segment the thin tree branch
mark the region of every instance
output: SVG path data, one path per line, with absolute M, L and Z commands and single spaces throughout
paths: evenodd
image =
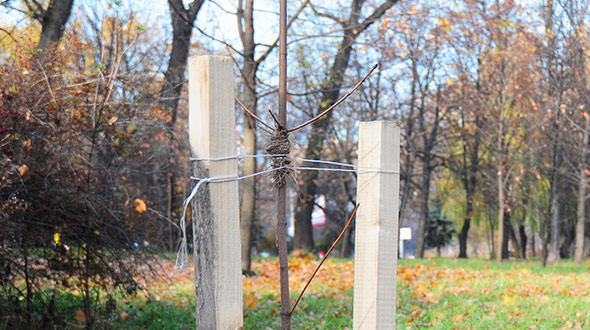
M 42 23 L 44 17 L 46 13 L 46 11 L 37 1 L 31 0 L 25 0 L 23 1 L 32 15 L 32 18 L 36 20 L 41 23 Z
M 13 36 L 11 32 L 1 27 L 0 26 L 0 31 L 5 32 L 7 36 L 8 35 L 16 44 L 17 45 L 19 45 L 19 43 L 17 39 Z
M 172 225 L 178 229 L 180 232 L 181 228 L 174 222 L 175 221 L 164 215 L 160 212 L 155 209 L 149 207 L 146 209 L 152 212 L 161 218 L 167 221 Z
M 378 19 L 392 6 L 400 0 L 387 0 L 380 6 L 368 17 L 356 27 L 354 27 L 357 31 L 357 35 L 359 34 L 366 29 Z
M 306 290 L 317 273 L 322 265 L 328 257 L 332 251 L 339 242 L 349 227 L 360 205 L 361 204 L 357 204 L 354 209 L 346 225 L 338 237 L 332 245 L 319 264 L 316 268 L 314 272 L 309 279 L 306 284 L 292 308 L 289 314 L 292 314 L 302 297 Z
M 245 56 L 230 44 L 222 40 L 218 39 L 211 35 L 207 33 L 203 30 L 194 24 L 194 19 L 199 10 L 201 6 L 204 1 L 202 0 L 192 2 L 190 6 L 188 11 L 184 9 L 184 5 L 182 10 L 178 8 L 176 4 L 173 3 L 173 0 L 168 0 L 171 9 L 176 12 L 181 19 L 186 23 L 193 28 L 197 29 L 201 34 L 210 39 L 217 42 L 221 43 L 235 52 L 239 54 L 243 57 Z M 192 16 L 194 10 L 194 17 Z M 199 3 L 196 6 L 195 3 Z M 185 17 L 189 15 L 191 17 Z M 191 22 L 190 18 L 193 18 Z
M 271 110 L 268 110 L 271 116 L 277 125 L 279 130 L 283 130 L 284 128 L 281 124 L 277 118 Z
M 346 20 L 342 20 L 341 18 L 335 16 L 328 13 L 322 13 L 318 11 L 317 10 L 313 4 L 310 5 L 310 6 L 315 15 L 320 17 L 324 17 L 330 19 L 339 24 L 340 24 L 344 29 Z
M 0 6 L 2 6 L 8 9 L 9 10 L 13 10 L 19 12 L 19 13 L 27 15 L 29 12 L 26 10 L 25 10 L 15 7 L 9 5 L 8 1 L 4 1 L 3 3 L 0 3 Z
M 304 123 L 296 127 L 287 130 L 288 133 L 298 130 L 318 120 L 325 115 L 331 111 L 341 103 L 353 94 L 364 82 L 378 66 L 376 63 L 371 70 L 358 82 L 356 86 L 330 107 L 320 114 Z
M 241 52 L 239 51 L 230 44 L 227 42 L 217 38 L 207 33 L 196 25 L 192 25 L 192 27 L 196 29 L 203 35 L 208 38 L 212 40 L 220 43 L 224 45 L 232 50 L 238 54 L 243 57 L 245 57 L 245 55 Z
M 126 47 L 120 55 L 117 61 L 115 66 L 111 72 L 110 77 L 109 85 L 109 89 L 107 94 L 103 103 L 103 108 L 107 104 L 110 99 L 114 85 L 114 82 L 117 77 L 117 76 L 121 62 L 124 56 L 127 52 L 134 44 L 137 40 L 139 36 L 140 35 L 136 35 L 134 40 Z
M 267 124 L 254 114 L 248 110 L 244 104 L 238 99 L 234 97 L 235 100 L 243 110 L 253 118 L 272 131 L 274 130 L 272 127 Z
M 56 98 L 51 85 L 48 77 L 43 66 L 42 65 L 38 60 L 37 62 L 38 64 L 44 77 L 44 81 L 45 81 L 53 103 L 54 103 L 57 109 L 59 109 L 60 108 L 58 103 L 57 102 Z

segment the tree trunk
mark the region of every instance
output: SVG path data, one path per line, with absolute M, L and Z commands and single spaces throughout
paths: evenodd
M 168 62 L 168 66 L 164 76 L 164 83 L 160 92 L 160 104 L 165 110 L 170 111 L 171 120 L 168 124 L 169 128 L 173 127 L 177 117 L 178 103 L 185 79 L 186 66 L 191 45 L 191 40 L 193 23 L 204 1 L 205 0 L 196 0 L 191 3 L 188 10 L 186 10 L 181 0 L 169 0 L 170 13 L 172 21 L 173 33 L 172 47 Z
M 353 44 L 357 37 L 363 32 L 397 2 L 397 0 L 386 0 L 368 17 L 358 24 L 364 0 L 353 0 L 349 17 L 343 25 L 344 34 L 339 46 L 324 86 L 317 114 L 322 112 L 337 101 L 343 82 L 345 72 L 348 66 Z M 295 229 L 294 248 L 311 251 L 314 247 L 311 219 L 317 188 L 318 173 L 314 171 L 308 171 L 301 174 L 300 197 L 297 201 L 295 212 Z M 320 159 L 326 135 L 330 123 L 331 113 L 329 113 L 311 125 L 311 136 L 308 141 L 305 157 L 309 159 Z
M 549 236 L 549 232 L 548 228 L 545 228 L 544 232 L 541 237 L 541 241 L 542 249 L 541 253 L 542 265 L 544 267 L 546 266 L 548 257 L 548 248 Z M 548 220 L 543 219 L 546 221 Z
M 468 233 L 470 226 L 471 219 L 472 213 L 472 200 L 473 196 L 470 196 L 469 192 L 466 193 L 468 194 L 466 197 L 467 201 L 466 205 L 466 209 L 464 222 L 460 232 L 458 236 L 459 240 L 459 246 L 460 250 L 459 253 L 459 258 L 467 258 L 467 243 Z
M 517 236 L 513 226 L 511 225 L 510 221 L 506 221 L 506 225 L 509 237 L 515 250 L 515 254 L 517 257 L 522 259 L 523 252 L 522 247 L 520 234 L 519 236 Z
M 297 202 L 295 210 L 295 230 L 294 245 L 295 249 L 300 249 L 309 251 L 313 251 L 314 247 L 311 219 L 311 214 L 313 210 L 317 188 L 318 173 L 315 171 L 302 172 L 302 185 L 300 191 L 300 197 Z M 356 37 L 350 30 L 345 30 L 345 34 L 340 44 L 342 51 L 337 54 L 331 68 L 327 84 L 323 90 L 320 106 L 317 113 L 321 113 L 335 102 L 337 101 L 343 81 L 345 71 L 348 65 L 352 49 L 352 45 Z M 309 140 L 305 155 L 306 159 L 320 159 L 331 116 L 330 112 L 321 119 L 313 123 L 311 130 L 313 132 Z M 358 11 L 356 15 L 358 18 Z
M 551 203 L 550 208 L 551 216 L 549 226 L 545 226 L 545 232 L 543 256 L 543 263 L 559 260 L 558 239 L 559 202 L 560 196 L 558 187 L 559 179 L 558 173 L 560 165 L 561 152 L 558 147 L 560 136 L 561 127 L 560 112 L 557 112 L 557 115 L 552 117 L 550 136 L 552 146 L 551 153 Z M 546 49 L 546 56 L 548 65 L 547 70 L 547 76 L 559 77 L 556 55 L 556 38 L 554 33 L 550 35 Z M 554 31 L 554 16 L 555 12 L 553 0 L 547 0 L 544 5 L 545 27 L 547 31 Z M 559 89 L 560 86 L 548 85 L 548 96 L 557 104 L 561 104 L 561 95 L 564 91 Z
M 53 43 L 59 42 L 64 32 L 67 21 L 70 17 L 74 0 L 51 0 L 48 7 L 43 14 L 41 22 L 42 26 L 42 30 L 38 46 L 44 53 Z
M 418 226 L 416 236 L 416 249 L 415 254 L 416 258 L 424 258 L 425 240 L 425 229 L 428 217 L 429 208 L 428 203 L 429 196 L 430 180 L 431 174 L 427 165 L 423 170 L 421 187 L 420 206 L 420 210 Z M 430 164 L 425 159 L 424 164 Z
M 251 273 L 251 261 L 252 239 L 255 217 L 256 195 L 256 179 L 254 177 L 242 180 L 241 190 L 242 194 L 240 204 L 240 221 L 241 239 L 242 269 L 248 273 Z M 252 119 L 245 125 L 243 141 L 244 152 L 248 155 L 252 155 L 256 154 L 256 129 Z M 243 169 L 243 175 L 248 175 L 256 172 L 256 158 L 246 158 L 243 161 L 242 171 Z
M 524 221 L 519 224 L 520 248 L 521 253 L 520 257 L 523 259 L 527 259 L 526 258 L 527 236 L 526 235 Z
M 560 205 L 560 200 L 561 194 L 558 188 L 555 188 L 555 192 L 553 196 L 551 208 L 552 208 L 551 216 L 550 233 L 548 248 L 547 261 L 550 262 L 555 262 L 560 260 L 559 248 L 558 244 L 559 240 L 559 227 Z
M 579 176 L 580 180 L 578 188 L 577 218 L 575 230 L 575 252 L 574 261 L 581 264 L 584 260 L 585 222 L 585 209 L 588 180 L 588 175 L 585 174 L 588 169 L 587 166 L 586 154 L 588 151 L 590 124 L 590 119 L 586 119 L 586 127 L 583 133 L 582 151 L 580 163 L 580 172 Z
M 508 247 L 509 237 L 511 229 L 510 219 L 510 215 L 506 214 L 506 210 L 503 219 L 503 238 L 501 248 L 502 246 L 502 259 L 507 259 L 511 256 L 510 255 Z
M 182 198 L 176 188 L 181 185 L 179 176 L 175 171 L 178 163 L 177 158 L 168 139 L 174 139 L 174 124 L 176 123 L 180 96 L 185 80 L 185 74 L 191 42 L 193 23 L 202 5 L 205 0 L 194 0 L 186 10 L 181 0 L 168 0 L 172 23 L 173 33 L 172 47 L 168 62 L 168 66 L 164 76 L 164 82 L 160 92 L 160 98 L 159 102 L 162 109 L 169 114 L 171 119 L 166 124 L 166 139 L 155 141 L 154 146 L 155 151 L 153 176 L 152 180 L 155 188 L 153 197 L 156 202 L 165 207 L 164 213 L 173 218 L 177 215 L 173 212 L 180 207 Z M 169 232 L 170 240 L 174 241 L 173 232 Z
M 502 261 L 504 254 L 503 255 L 504 247 L 505 236 L 504 223 L 504 213 L 505 209 L 504 202 L 504 193 L 503 176 L 500 171 L 497 179 L 498 189 L 498 238 L 496 241 L 496 246 L 495 257 L 497 261 Z
M 575 223 L 570 223 L 568 220 L 567 227 L 561 235 L 560 241 L 563 241 L 563 243 L 559 244 L 558 248 L 559 250 L 560 258 L 566 259 L 570 258 L 573 254 L 573 248 L 575 236 Z
M 401 195 L 401 201 L 399 211 L 399 228 L 402 227 L 405 216 L 405 211 L 409 201 L 412 199 L 411 194 L 412 177 L 414 165 L 414 159 L 412 159 L 413 152 L 414 124 L 414 112 L 416 107 L 417 91 L 418 80 L 417 77 L 417 62 L 412 60 L 412 72 L 413 78 L 411 84 L 410 91 L 409 114 L 402 112 L 401 116 L 404 123 L 405 137 L 404 135 L 405 141 L 403 150 L 405 150 L 405 161 L 403 161 L 403 167 L 400 176 L 400 183 L 403 188 Z
M 459 258 L 467 258 L 467 247 L 468 233 L 473 213 L 473 202 L 477 181 L 477 176 L 479 169 L 479 161 L 480 129 L 481 123 L 479 119 L 475 116 L 476 131 L 473 136 L 474 142 L 470 146 L 466 135 L 462 134 L 463 146 L 462 162 L 458 169 L 454 172 L 458 172 L 463 184 L 466 196 L 465 205 L 465 217 L 463 225 L 458 236 L 460 249 L 459 254 Z M 466 119 L 461 111 L 461 119 L 463 127 L 465 128 Z M 467 156 L 469 153 L 469 164 Z
M 352 238 L 354 234 L 354 230 L 355 222 L 353 222 L 345 235 L 341 244 L 340 255 L 341 258 L 347 258 L 351 257 L 351 251 L 352 243 L 351 245 Z
M 471 218 L 466 216 L 464 220 L 464 222 L 458 237 L 459 239 L 459 258 L 467 258 L 467 241 L 468 233 L 470 226 Z
M 258 65 L 254 58 L 255 50 L 253 15 L 253 4 L 254 0 L 248 0 L 244 1 L 240 0 L 238 3 L 238 25 L 240 32 L 240 36 L 243 47 L 243 57 L 242 73 L 244 81 L 244 85 L 241 98 L 244 104 L 252 113 L 256 115 L 258 98 L 256 87 L 256 80 Z M 240 219 L 242 268 L 245 273 L 251 273 L 251 261 L 252 239 L 255 218 L 256 200 L 256 179 L 253 177 L 242 181 L 241 190 Z M 244 112 L 244 122 L 243 145 L 245 154 L 250 155 L 255 155 L 257 142 L 256 125 L 254 119 Z M 243 160 L 243 175 L 249 175 L 256 172 L 256 158 L 247 158 Z
M 400 193 L 401 198 L 399 210 L 399 218 L 398 220 L 399 224 L 398 228 L 403 227 L 405 211 L 408 203 L 411 199 L 411 193 L 410 195 L 411 187 L 411 178 L 413 171 L 413 165 L 414 163 L 411 158 L 411 151 L 407 143 L 404 147 L 406 150 L 406 156 L 404 164 L 403 169 L 400 176 L 401 185 L 403 188 L 401 194 Z M 408 133 L 408 129 L 406 127 L 406 134 Z
M 496 236 L 493 216 L 489 213 L 488 218 L 490 228 L 489 235 L 490 246 L 489 247 L 490 255 L 490 259 L 494 260 L 495 256 L 495 250 L 496 252 L 495 243 L 495 236 Z
M 530 236 L 531 242 L 530 246 L 531 244 L 530 256 L 532 257 L 536 257 L 536 248 L 535 231 L 531 230 L 531 234 Z M 531 226 L 530 226 L 528 227 L 533 227 Z

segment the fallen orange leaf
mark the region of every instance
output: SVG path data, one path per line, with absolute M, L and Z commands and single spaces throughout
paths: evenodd
M 31 139 L 29 139 L 27 140 L 22 142 L 23 147 L 28 151 L 31 151 Z
M 140 213 L 142 213 L 146 211 L 147 209 L 147 207 L 144 201 L 138 198 L 134 200 L 134 201 L 136 205 L 136 211 Z
M 17 169 L 19 173 L 22 177 L 26 176 L 29 170 L 28 166 L 25 164 L 23 164 L 17 167 L 19 168 Z

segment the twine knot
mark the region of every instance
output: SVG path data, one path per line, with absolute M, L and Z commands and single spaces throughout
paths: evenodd
M 265 146 L 265 151 L 271 155 L 271 165 L 274 170 L 272 173 L 272 179 L 277 187 L 283 187 L 289 176 L 293 175 L 293 169 L 291 164 L 292 162 L 289 156 L 292 145 L 289 133 L 284 129 L 278 128 L 273 131 L 268 140 Z

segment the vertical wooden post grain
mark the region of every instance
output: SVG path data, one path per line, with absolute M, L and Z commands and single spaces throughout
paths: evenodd
M 239 215 L 238 181 L 205 184 L 193 200 L 192 208 L 196 298 L 196 328 L 200 330 L 220 329 L 233 330 L 241 328 L 243 324 L 243 307 Z M 236 155 L 235 134 L 234 82 L 232 58 L 219 56 L 197 56 L 189 58 L 189 137 L 192 156 L 199 158 L 216 158 Z M 229 159 L 220 161 L 198 161 L 193 164 L 193 174 L 197 177 L 237 177 L 237 159 Z
M 357 201 L 360 205 L 356 218 L 354 290 L 353 330 L 395 329 L 396 311 L 396 287 L 398 232 L 400 128 L 397 123 L 386 121 L 375 121 L 360 123 L 358 158 L 359 171 L 357 185 Z M 380 169 L 384 172 L 362 172 L 368 169 Z

